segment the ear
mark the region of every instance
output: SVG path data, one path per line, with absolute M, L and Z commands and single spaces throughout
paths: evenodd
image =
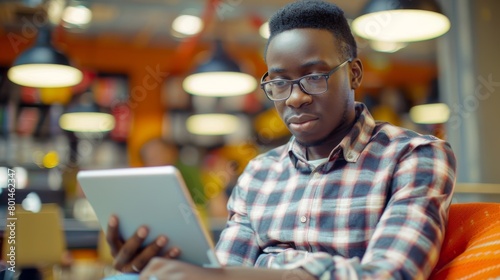
M 361 60 L 358 58 L 354 58 L 350 64 L 350 79 L 351 89 L 357 89 L 361 84 L 362 79 L 363 75 L 363 66 Z

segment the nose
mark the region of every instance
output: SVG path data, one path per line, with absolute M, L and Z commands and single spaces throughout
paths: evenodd
M 293 107 L 298 108 L 304 105 L 304 104 L 308 104 L 312 102 L 312 97 L 302 89 L 302 88 L 297 82 L 296 84 L 292 84 L 291 89 L 291 94 L 289 98 L 287 99 L 285 105 Z

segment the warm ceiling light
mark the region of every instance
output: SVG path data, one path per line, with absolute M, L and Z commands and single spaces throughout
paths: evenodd
M 7 75 L 10 80 L 15 83 L 24 86 L 42 88 L 52 88 L 73 86 L 79 83 L 83 77 L 83 73 L 79 70 L 71 66 L 67 57 L 53 47 L 50 42 L 50 30 L 46 27 L 42 27 L 38 32 L 38 36 L 35 45 L 22 53 L 18 56 L 9 70 Z
M 61 116 L 59 120 L 59 124 L 61 128 L 68 131 L 79 132 L 104 132 L 111 131 L 115 125 L 115 121 L 113 116 L 109 114 L 105 113 L 95 112 L 76 112 L 72 113 L 66 113 Z
M 82 78 L 81 72 L 77 69 L 68 65 L 56 64 L 45 64 L 40 63 L 36 64 L 25 64 L 15 65 L 9 69 L 8 76 L 11 81 L 17 84 L 24 86 L 40 88 L 51 87 L 49 88 L 66 87 L 71 86 L 79 83 Z M 57 77 L 57 79 L 53 78 Z
M 183 81 L 183 86 L 186 91 L 194 95 L 207 96 L 217 96 L 222 97 L 242 95 L 253 91 L 256 87 L 256 82 L 254 78 L 247 74 L 239 72 L 219 71 L 217 72 L 209 72 L 192 74 Z
M 409 44 L 401 42 L 400 42 L 378 41 L 370 41 L 369 44 L 372 49 L 379 52 L 392 53 L 396 52 L 405 47 Z
M 82 5 L 77 5 L 79 6 L 69 6 L 65 8 L 62 18 L 64 22 L 75 25 L 79 26 L 89 24 L 92 18 L 92 11 L 86 7 Z
M 449 108 L 446 104 L 442 103 L 435 103 L 433 104 L 426 104 L 415 106 L 410 109 L 410 117 L 413 122 L 420 124 L 436 124 L 443 123 L 447 122 L 450 116 L 450 112 Z
M 269 22 L 265 22 L 260 26 L 259 31 L 260 36 L 266 39 L 268 39 L 270 35 L 269 26 Z
M 257 86 L 257 81 L 250 75 L 241 72 L 239 67 L 225 52 L 220 41 L 217 41 L 214 54 L 209 61 L 199 66 L 195 72 L 195 73 L 187 77 L 183 82 L 183 86 L 184 90 L 193 95 L 226 97 L 247 94 L 255 90 Z
M 440 36 L 448 31 L 450 27 L 450 20 L 444 15 L 443 15 L 439 6 L 434 0 L 370 0 L 364 9 L 363 15 L 355 19 L 352 23 L 353 31 L 358 35 L 366 39 L 378 41 L 403 42 L 411 42 L 431 39 Z
M 183 36 L 189 36 L 194 35 L 200 32 L 203 28 L 203 23 L 201 19 L 199 17 L 191 15 L 181 15 L 174 19 L 174 20 L 172 24 L 172 29 L 177 33 L 174 33 L 174 36 L 180 35 Z
M 236 116 L 228 114 L 199 114 L 191 116 L 187 119 L 186 124 L 187 130 L 191 133 L 201 135 L 223 135 L 230 134 L 236 132 L 239 126 L 239 120 Z

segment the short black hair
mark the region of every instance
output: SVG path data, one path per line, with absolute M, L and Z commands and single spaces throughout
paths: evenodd
M 345 59 L 353 58 L 357 57 L 357 46 L 346 18 L 342 9 L 335 4 L 316 0 L 304 0 L 291 3 L 285 6 L 279 10 L 270 18 L 269 23 L 270 35 L 265 47 L 264 58 L 267 54 L 267 50 L 270 43 L 274 37 L 282 32 L 293 29 L 302 28 L 308 28 L 323 29 L 331 32 L 338 41 L 340 50 Z

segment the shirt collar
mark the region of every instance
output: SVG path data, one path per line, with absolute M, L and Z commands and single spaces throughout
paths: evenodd
M 362 152 L 370 140 L 373 131 L 375 127 L 375 121 L 366 107 L 363 103 L 356 102 L 355 105 L 356 117 L 356 121 L 349 133 L 344 138 L 338 146 L 332 149 L 329 158 L 331 159 L 335 157 L 339 149 L 341 149 L 343 157 L 347 162 L 356 162 Z M 305 162 L 307 161 L 306 151 L 306 147 L 297 142 L 293 135 L 288 146 L 288 154 L 295 165 L 298 160 Z

